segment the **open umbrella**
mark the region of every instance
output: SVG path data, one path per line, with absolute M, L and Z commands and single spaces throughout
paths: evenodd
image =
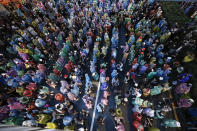
M 137 105 L 141 106 L 142 105 L 144 100 L 138 97 L 137 97 L 133 99 L 132 102 L 133 105 Z
M 143 114 L 144 114 L 150 117 L 154 117 L 154 112 L 156 112 L 152 109 L 150 108 L 146 108 L 143 110 Z
M 144 131 L 144 127 L 143 124 L 138 121 L 133 121 L 132 126 L 133 124 L 134 129 L 137 131 Z
M 153 87 L 155 88 L 151 89 L 150 90 L 152 97 L 153 95 L 157 95 L 160 94 L 163 88 L 160 86 L 155 86 Z
M 179 122 L 175 120 L 169 119 L 167 119 L 163 121 L 162 124 L 163 126 L 168 127 L 181 127 L 180 122 Z
M 66 126 L 70 125 L 74 117 L 72 116 L 65 116 L 63 119 L 63 124 Z
M 132 108 L 133 113 L 134 112 L 142 113 L 143 110 L 140 106 L 136 105 Z
M 175 88 L 176 93 L 179 94 L 183 94 L 181 93 L 187 94 L 189 92 L 192 85 L 193 84 L 189 84 L 189 86 L 187 86 L 187 83 L 181 83 L 180 85 Z
M 140 122 L 142 119 L 142 115 L 140 113 L 136 112 L 135 111 L 132 115 L 132 118 L 135 120 Z

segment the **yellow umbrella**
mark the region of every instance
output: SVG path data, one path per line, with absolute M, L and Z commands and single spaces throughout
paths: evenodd
M 57 124 L 56 124 L 52 122 L 48 122 L 46 128 L 51 129 L 57 129 L 58 128 Z
M 120 108 L 117 108 L 115 111 L 117 116 L 122 116 L 122 113 Z
M 194 60 L 195 56 L 194 54 L 188 54 L 188 55 L 184 57 L 183 62 L 190 62 Z

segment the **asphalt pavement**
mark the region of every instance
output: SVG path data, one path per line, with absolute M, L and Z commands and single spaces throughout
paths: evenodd
M 95 116 L 102 116 L 105 118 L 104 123 L 104 125 L 99 125 L 95 123 L 94 128 L 95 126 L 94 131 L 98 128 L 99 131 L 116 131 L 115 127 L 115 123 L 114 119 L 111 115 L 109 111 L 109 109 L 115 109 L 119 107 L 123 113 L 124 121 L 125 130 L 128 131 L 132 131 L 132 129 L 131 125 L 132 119 L 131 117 L 132 113 L 130 109 L 131 109 L 131 104 L 127 103 L 125 106 L 121 104 L 121 105 L 117 107 L 115 103 L 115 99 L 116 93 L 115 93 L 113 88 L 110 88 L 109 91 L 110 91 L 110 95 L 108 101 L 109 99 L 108 105 L 105 109 L 104 113 L 96 113 L 97 115 Z M 123 50 L 120 47 L 125 45 L 126 40 L 125 33 L 126 33 L 125 29 L 123 25 L 122 24 L 119 28 L 119 45 L 117 49 L 118 49 L 117 57 L 116 62 L 117 64 L 122 61 L 123 54 Z M 124 77 L 126 73 L 126 68 L 128 67 L 127 63 L 125 64 L 124 65 L 124 71 L 122 72 L 118 75 L 120 82 L 120 89 L 122 96 L 128 89 L 128 85 L 125 85 L 124 82 Z M 101 90 L 99 97 L 100 95 L 99 100 L 101 99 L 102 95 L 103 92 Z M 110 57 L 108 57 L 108 61 L 110 61 Z M 110 53 L 112 52 L 108 52 L 109 53 L 108 55 L 112 54 Z M 109 70 L 110 68 L 107 69 Z M 110 71 L 106 71 L 108 72 Z

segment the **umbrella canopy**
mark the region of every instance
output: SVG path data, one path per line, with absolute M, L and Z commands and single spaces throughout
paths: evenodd
M 137 105 L 141 106 L 142 105 L 144 100 L 138 97 L 136 97 L 136 98 L 132 100 L 132 103 L 133 105 Z
M 143 109 L 141 108 L 139 107 L 141 106 L 135 105 L 132 109 L 133 113 L 134 112 L 142 113 Z
M 156 95 L 160 94 L 163 88 L 160 86 L 154 86 L 154 88 L 152 89 L 150 89 L 151 95 Z
M 138 131 L 144 131 L 144 127 L 143 124 L 142 124 L 138 121 L 133 121 L 132 126 L 133 124 L 134 129 Z
M 66 126 L 67 126 L 72 122 L 73 118 L 73 116 L 65 116 L 63 120 L 63 124 Z
M 140 113 L 136 112 L 135 111 L 132 115 L 132 118 L 135 120 L 140 122 L 142 119 L 142 115 Z
M 143 114 L 145 114 L 150 117 L 154 117 L 154 113 L 155 111 L 150 108 L 146 108 L 143 110 Z

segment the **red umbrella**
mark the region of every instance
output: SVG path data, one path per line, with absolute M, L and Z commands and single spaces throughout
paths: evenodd
M 135 121 L 139 121 L 139 123 L 142 119 L 142 115 L 140 113 L 136 112 L 135 111 L 132 115 L 132 117 Z
M 67 63 L 64 67 L 66 68 L 68 73 L 72 72 L 71 71 L 71 66 L 68 64 Z
M 55 95 L 55 98 L 57 101 L 64 102 L 65 98 L 62 94 L 59 93 Z
M 25 90 L 23 93 L 23 95 L 29 97 L 33 97 L 33 92 L 30 90 Z
M 144 127 L 143 124 L 142 124 L 138 121 L 133 121 L 132 125 L 133 125 L 135 131 L 144 131 Z
M 26 86 L 26 89 L 33 91 L 37 90 L 37 87 L 35 83 L 28 83 L 30 84 Z
M 54 74 L 59 75 L 60 75 L 60 71 L 56 70 L 58 69 L 53 69 Z
M 32 110 L 36 108 L 34 101 L 33 103 L 31 103 L 29 104 L 27 109 L 28 111 Z

